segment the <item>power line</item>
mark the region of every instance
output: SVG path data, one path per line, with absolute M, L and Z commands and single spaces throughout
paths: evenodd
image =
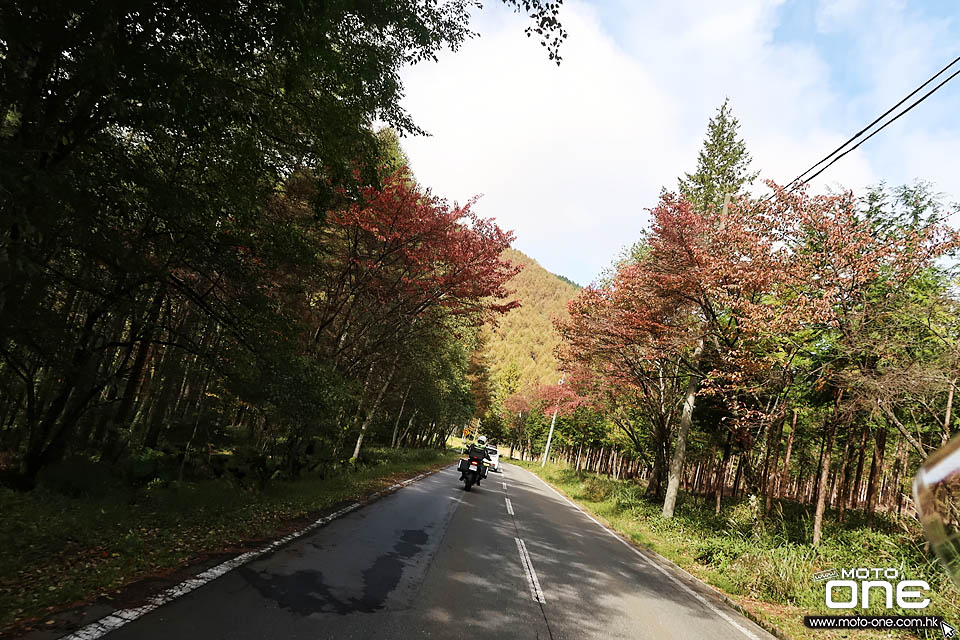
M 852 151 L 911 110 L 960 73 L 960 71 L 955 72 L 900 113 L 873 132 L 854 146 L 834 158 L 834 156 L 852 142 L 856 140 L 932 82 L 960 61 L 960 56 L 958 56 L 893 106 L 883 113 L 822 159 L 800 174 L 786 185 L 792 191 L 804 183 L 810 182 L 837 161 Z M 824 163 L 829 161 L 829 163 L 810 177 L 803 178 L 808 174 Z M 772 194 L 763 200 L 771 199 Z
M 903 111 L 873 132 L 854 146 L 835 158 L 828 164 L 807 179 L 806 183 L 814 179 L 847 154 L 856 149 L 862 144 L 917 106 L 927 98 L 938 90 L 955 77 L 960 74 L 960 70 L 957 70 L 943 81 Z
M 826 161 L 835 154 L 862 135 L 880 121 L 907 101 L 948 69 L 960 61 L 960 55 L 942 69 L 893 106 L 851 137 L 825 157 L 802 173 L 788 184 L 792 184 L 802 179 L 808 173 Z

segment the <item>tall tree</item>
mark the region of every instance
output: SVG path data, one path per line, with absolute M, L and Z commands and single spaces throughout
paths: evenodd
M 739 135 L 739 121 L 733 116 L 728 98 L 717 110 L 716 115 L 709 120 L 704 144 L 698 156 L 697 167 L 694 173 L 687 173 L 684 178 L 678 179 L 678 193 L 698 210 L 704 212 L 710 210 L 719 211 L 723 204 L 725 195 L 734 196 L 755 180 L 760 172 L 750 172 L 749 167 L 751 160 L 744 141 Z
M 225 398 L 256 400 L 256 409 L 241 413 L 252 434 L 304 426 L 307 407 L 340 403 L 332 377 L 350 388 L 364 374 L 342 369 L 362 352 L 390 357 L 389 340 L 419 312 L 413 296 L 402 297 L 402 309 L 377 303 L 389 286 L 360 288 L 364 295 L 351 299 L 352 321 L 342 363 L 309 354 L 310 309 L 326 292 L 305 287 L 318 263 L 337 266 L 344 247 L 332 239 L 366 187 L 383 189 L 381 165 L 403 161 L 394 141 L 374 135 L 373 123 L 381 121 L 402 133 L 419 131 L 401 105 L 401 68 L 458 47 L 470 37 L 471 2 L 392 2 L 219 3 L 215 10 L 195 4 L 98 2 L 34 5 L 16 0 L 0 7 L 0 266 L 0 376 L 13 397 L 0 399 L 20 435 L 14 444 L 30 477 L 70 449 L 95 455 L 133 441 L 132 421 L 145 412 L 150 443 L 164 440 L 172 420 L 202 438 L 216 411 L 233 413 Z M 452 271 L 433 271 L 426 248 L 407 290 L 441 282 L 436 291 L 418 291 L 429 306 L 465 309 L 473 290 Z M 465 230 L 449 219 L 441 266 L 477 255 L 494 229 L 484 220 L 471 220 Z M 528 16 L 555 61 L 563 36 L 556 1 L 503 0 Z M 314 179 L 310 202 L 298 201 L 313 227 L 283 204 L 304 182 L 304 174 Z M 172 407 L 160 406 L 143 380 L 147 372 L 155 373 L 153 389 L 170 388 Z M 464 270 L 483 281 L 486 262 Z M 163 351 L 163 367 L 153 361 Z

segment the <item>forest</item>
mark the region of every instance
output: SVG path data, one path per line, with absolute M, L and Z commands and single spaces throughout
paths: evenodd
M 482 333 L 479 356 L 484 359 L 484 368 L 497 383 L 494 395 L 502 400 L 524 387 L 535 388 L 541 385 L 556 384 L 559 374 L 560 366 L 555 353 L 561 339 L 552 326 L 552 319 L 565 316 L 567 312 L 566 305 L 576 294 L 578 287 L 560 277 L 546 271 L 534 260 L 515 249 L 509 249 L 501 256 L 512 264 L 523 265 L 523 269 L 506 284 L 521 302 L 521 306 L 504 315 L 495 325 L 486 325 Z
M 925 183 L 893 188 L 883 184 L 859 196 L 849 192 L 821 194 L 767 183 L 769 196 L 753 196 L 748 190 L 757 177 L 728 102 L 711 119 L 695 172 L 684 175 L 650 210 L 651 225 L 644 237 L 617 257 L 601 281 L 581 290 L 554 324 L 562 339 L 558 352 L 566 382 L 527 390 L 506 399 L 505 410 L 514 446 L 542 456 L 550 418 L 558 411 L 557 434 L 550 455 L 580 469 L 643 481 L 648 496 L 660 502 L 664 518 L 673 517 L 681 493 L 711 498 L 716 514 L 745 496 L 758 496 L 764 515 L 783 500 L 811 506 L 814 518 L 807 542 L 820 543 L 825 509 L 834 509 L 841 522 L 847 509 L 900 515 L 914 513 L 909 483 L 921 461 L 950 438 L 955 420 L 953 406 L 960 369 L 960 324 L 954 260 L 960 237 L 945 221 L 951 211 Z
M 420 3 L 317 5 L 238 5 L 213 14 L 194 6 L 146 6 L 132 13 L 118 2 L 24 12 L 14 5 L 1 9 L 0 98 L 0 273 L 0 474 L 7 485 L 28 490 L 44 478 L 121 476 L 134 484 L 230 475 L 248 487 L 362 462 L 365 441 L 381 446 L 442 447 L 448 435 L 475 413 L 467 372 L 481 327 L 520 304 L 503 285 L 522 268 L 501 257 L 514 236 L 473 212 L 469 193 L 452 205 L 415 181 L 397 137 L 422 132 L 402 108 L 399 69 L 472 39 L 469 8 L 456 2 L 435 8 Z M 520 12 L 555 60 L 562 32 L 553 3 L 505 1 Z

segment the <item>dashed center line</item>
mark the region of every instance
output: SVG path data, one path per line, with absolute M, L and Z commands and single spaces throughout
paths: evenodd
M 506 491 L 507 491 L 507 484 L 504 482 L 502 482 L 503 490 Z
M 545 599 L 538 578 L 523 540 L 515 536 L 516 542 L 520 556 L 522 565 L 527 578 L 533 600 L 541 604 L 545 604 Z
M 507 511 L 509 515 L 514 516 L 515 514 L 512 505 L 511 501 L 509 498 L 505 498 L 506 505 Z

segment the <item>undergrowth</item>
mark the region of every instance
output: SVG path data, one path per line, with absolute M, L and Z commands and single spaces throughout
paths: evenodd
M 28 493 L 0 488 L 0 631 L 62 607 L 98 596 L 112 596 L 119 588 L 142 577 L 159 574 L 219 552 L 227 551 L 249 542 L 273 537 L 279 530 L 296 526 L 298 520 L 342 502 L 359 499 L 391 483 L 391 476 L 412 474 L 455 459 L 455 451 L 427 449 L 394 450 L 369 448 L 365 453 L 366 464 L 353 469 L 344 468 L 323 478 L 309 475 L 293 482 L 273 481 L 261 489 L 244 484 L 228 474 L 218 479 L 194 482 L 153 481 L 139 487 L 107 477 L 74 476 L 61 472 Z

